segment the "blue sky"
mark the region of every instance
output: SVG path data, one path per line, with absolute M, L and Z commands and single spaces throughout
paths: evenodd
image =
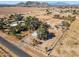
M 21 2 L 19 1 L 0 1 L 0 4 L 15 4 Z
M 0 4 L 15 4 L 21 2 L 21 0 L 18 1 L 13 1 L 11 0 L 11 1 L 2 1 L 0 0 Z M 76 1 L 76 0 L 75 1 L 70 1 L 68 0 L 68 2 L 67 2 L 67 0 L 65 1 L 64 2 L 66 2 L 66 3 L 70 3 L 70 4 L 79 4 L 79 1 Z M 53 3 L 55 0 L 54 1 L 47 1 L 47 0 L 46 1 L 45 0 L 41 0 L 45 2 Z M 23 2 L 26 2 L 26 1 L 23 1 Z M 59 0 L 60 2 L 61 0 Z M 57 1 L 57 0 L 56 1 Z M 62 1 L 63 2 L 63 1 Z

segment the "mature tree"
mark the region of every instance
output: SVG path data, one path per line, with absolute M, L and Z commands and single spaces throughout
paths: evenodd
M 21 32 L 21 28 L 20 25 L 15 26 L 11 27 L 10 28 L 10 32 L 14 34 L 17 34 Z
M 5 19 L 4 18 L 0 18 L 0 29 L 3 30 L 4 30 L 4 26 L 6 25 L 4 21 Z
M 9 16 L 9 18 L 10 20 L 21 21 L 23 18 L 22 14 L 13 14 Z
M 26 26 L 28 26 L 28 29 L 32 30 L 36 30 L 38 27 L 40 23 L 39 22 L 37 18 L 30 16 L 26 18 Z
M 46 28 L 42 25 L 41 24 L 37 31 L 37 35 L 39 39 L 47 40 L 48 38 L 48 32 Z

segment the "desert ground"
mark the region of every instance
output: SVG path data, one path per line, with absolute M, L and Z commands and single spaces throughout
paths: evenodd
M 79 20 L 75 20 L 77 21 L 74 21 L 71 25 L 69 30 L 65 33 L 63 38 L 60 38 L 62 39 L 58 41 L 58 39 L 62 36 L 63 32 L 61 28 L 57 29 L 56 28 L 52 29 L 49 29 L 49 31 L 55 34 L 55 37 L 52 38 L 46 41 L 44 41 L 40 40 L 44 43 L 35 47 L 39 49 L 40 49 L 44 52 L 46 53 L 45 49 L 45 47 L 51 48 L 50 47 L 55 45 L 55 46 L 50 52 L 46 52 L 51 54 L 49 55 L 52 56 L 79 56 L 79 51 L 78 53 L 79 47 L 79 42 L 78 44 L 79 40 L 79 34 L 78 36 L 79 33 L 77 32 L 79 28 L 78 26 L 79 24 Z M 60 16 L 64 16 L 73 15 L 70 13 L 61 13 L 55 12 L 51 14 L 46 15 L 48 14 L 46 14 L 46 9 L 50 9 L 51 10 L 55 9 L 56 10 L 61 10 L 61 8 L 57 9 L 59 8 L 52 7 L 48 8 L 50 7 L 44 7 L 46 8 L 38 7 L 40 8 L 36 7 L 0 7 L 0 17 L 6 17 L 11 14 L 18 13 L 23 14 L 25 17 L 30 16 L 34 16 L 40 20 L 40 21 L 45 22 L 51 25 L 52 27 L 55 26 L 59 25 L 62 21 L 61 19 L 56 19 L 52 17 L 56 14 L 59 14 Z M 31 38 L 32 38 L 30 34 L 29 33 L 28 37 L 26 35 L 26 38 L 29 38 L 30 36 L 30 39 L 28 40 L 27 39 L 25 40 L 29 42 L 29 40 L 31 40 Z M 18 38 L 12 40 L 19 41 L 17 39 Z M 9 40 L 11 37 L 8 36 Z M 78 19 L 78 15 L 76 15 L 77 17 Z M 13 35 L 12 39 L 14 37 L 15 38 Z

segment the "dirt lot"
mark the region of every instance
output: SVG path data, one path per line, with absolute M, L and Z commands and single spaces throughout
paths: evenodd
M 77 21 L 73 21 L 75 22 L 73 23 L 72 24 L 69 31 L 67 32 L 66 33 L 64 37 L 62 39 L 56 46 L 54 49 L 53 51 L 52 49 L 51 55 L 60 56 L 79 56 L 79 50 L 78 52 L 79 48 L 79 26 L 78 28 L 79 24 L 79 20 L 75 20 Z
M 58 56 L 79 56 L 79 51 L 78 53 L 79 45 L 78 46 L 79 42 L 78 44 L 79 41 L 78 36 L 79 38 L 78 31 L 76 34 L 76 30 L 77 32 L 79 27 L 79 22 L 78 24 L 79 20 L 78 20 L 74 22 L 71 27 L 71 31 L 70 29 L 65 36 L 56 46 L 53 50 L 52 49 L 51 55 Z M 17 13 L 21 13 L 26 15 L 24 16 L 30 16 L 28 15 L 33 16 L 34 16 L 38 18 L 40 18 L 38 19 L 44 22 L 49 22 L 51 26 L 54 25 L 56 25 L 60 23 L 62 21 L 59 19 L 54 19 L 53 16 L 55 14 L 47 15 L 46 16 L 46 11 L 45 13 L 46 8 L 42 8 L 32 7 L 0 7 L 0 17 L 3 17 L 4 15 L 7 16 L 8 14 Z M 44 48 L 46 46 L 51 46 L 54 42 L 54 40 L 55 42 L 58 37 L 59 39 L 59 35 L 60 37 L 62 33 L 61 30 L 55 30 L 51 31 L 54 32 L 56 36 L 57 37 L 53 39 L 55 40 L 52 39 L 47 41 L 41 45 L 41 48 Z M 73 26 L 74 28 L 72 31 Z M 62 15 L 61 13 L 60 15 Z M 13 39 L 13 36 L 12 37 Z
M 0 14 L 4 14 L 2 15 L 6 14 L 17 13 L 26 13 L 30 11 L 36 11 L 37 10 L 38 11 L 42 9 L 38 8 L 34 8 L 36 7 L 32 8 L 33 7 L 29 8 L 31 7 L 0 7 Z

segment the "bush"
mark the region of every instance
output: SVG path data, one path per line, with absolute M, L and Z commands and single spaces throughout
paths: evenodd
M 77 14 L 77 12 L 78 11 L 74 10 L 73 9 L 72 14 Z
M 63 21 L 62 24 L 63 29 L 65 27 L 67 30 L 69 26 L 70 28 L 70 23 L 66 21 Z
M 59 19 L 60 17 L 60 15 L 54 15 L 53 18 Z
M 50 14 L 52 14 L 52 12 L 50 12 L 47 8 L 46 11 L 47 15 Z
M 76 16 L 71 16 L 69 14 L 67 20 L 71 22 L 69 23 L 71 23 L 76 20 Z

